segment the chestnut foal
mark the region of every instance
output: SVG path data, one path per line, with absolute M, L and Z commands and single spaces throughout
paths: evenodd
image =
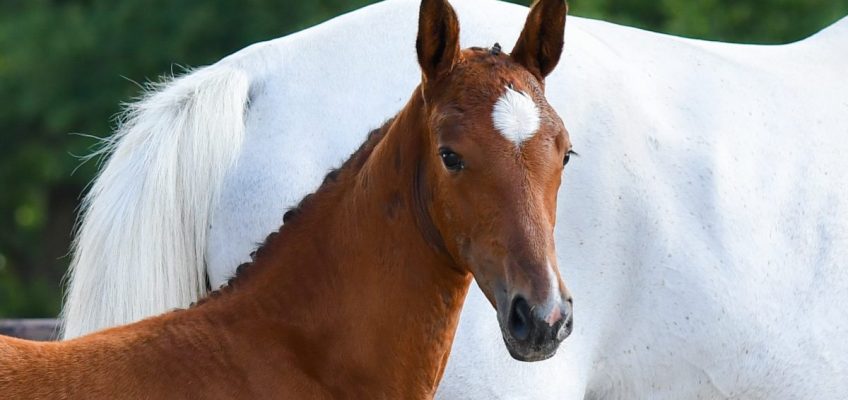
M 326 398 L 431 398 L 443 372 L 465 294 L 473 275 L 496 310 L 506 345 L 513 356 L 527 361 L 549 358 L 571 330 L 571 300 L 559 276 L 552 233 L 562 169 L 571 147 L 564 125 L 543 97 L 543 79 L 555 67 L 561 52 L 566 6 L 562 0 L 539 0 L 532 9 L 512 55 L 501 53 L 500 48 L 459 50 L 457 16 L 445 0 L 422 1 L 416 47 L 423 80 L 399 115 L 371 134 L 365 143 L 340 169 L 331 173 L 318 191 L 284 216 L 285 226 L 271 236 L 229 285 L 194 307 L 64 342 L 38 343 L 8 338 L 0 339 L 0 397 L 7 398 Z

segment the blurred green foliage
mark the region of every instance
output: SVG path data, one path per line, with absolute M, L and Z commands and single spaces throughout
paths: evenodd
M 572 14 L 599 19 L 675 35 L 712 40 L 764 44 L 780 44 L 802 39 L 834 22 L 848 13 L 848 0 L 652 0 L 571 0 Z
M 141 92 L 136 82 L 156 81 L 158 76 L 182 71 L 182 66 L 206 65 L 251 43 L 281 36 L 372 2 L 367 0 L 249 0 L 245 1 L 99 0 L 9 0 L 0 2 L 0 228 L 0 317 L 28 317 L 55 316 L 59 308 L 61 279 L 68 262 L 67 252 L 78 199 L 96 171 L 96 162 L 82 164 L 77 156 L 88 154 L 98 140 L 77 133 L 102 137 L 109 135 L 113 116 L 119 112 L 121 102 L 130 101 Z M 673 34 L 716 40 L 762 43 L 780 43 L 804 38 L 848 13 L 848 0 L 572 0 L 572 13 Z

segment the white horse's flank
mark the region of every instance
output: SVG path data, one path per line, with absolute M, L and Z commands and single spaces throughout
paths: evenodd
M 478 291 L 471 290 L 439 396 L 446 398 L 557 398 L 692 399 L 697 398 L 848 399 L 848 227 L 848 105 L 848 19 L 808 39 L 785 46 L 745 46 L 689 40 L 569 16 L 563 61 L 547 83 L 547 97 L 564 119 L 579 157 L 568 164 L 561 193 L 556 234 L 561 270 L 575 298 L 575 331 L 552 360 L 528 365 L 508 357 L 490 308 Z M 137 104 L 115 140 L 112 155 L 90 193 L 76 248 L 70 292 L 65 311 L 67 338 L 185 305 L 203 293 L 205 272 L 214 287 L 224 282 L 265 236 L 280 225 L 283 212 L 318 185 L 325 172 L 345 158 L 369 131 L 398 109 L 418 79 L 413 48 L 417 1 L 392 0 L 357 11 L 303 32 L 247 48 L 215 64 L 169 83 Z M 465 46 L 515 42 L 526 10 L 490 0 L 455 0 Z

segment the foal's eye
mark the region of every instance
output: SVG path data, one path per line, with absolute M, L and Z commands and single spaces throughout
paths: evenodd
M 563 160 L 563 166 L 565 166 L 570 160 L 571 155 L 577 155 L 577 153 L 572 150 L 570 150 L 566 152 L 566 153 Z
M 451 171 L 458 171 L 464 169 L 464 164 L 460 156 L 448 148 L 443 147 L 439 149 L 439 154 L 446 168 Z

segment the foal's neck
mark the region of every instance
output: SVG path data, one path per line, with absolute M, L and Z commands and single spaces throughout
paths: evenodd
M 432 396 L 446 363 L 462 305 L 471 277 L 455 268 L 432 225 L 426 207 L 427 189 L 420 156 L 428 138 L 423 130 L 423 100 L 417 90 L 407 107 L 382 129 L 382 140 L 369 140 L 340 171 L 335 182 L 326 183 L 257 254 L 256 259 L 233 284 L 227 296 L 198 308 L 215 315 L 213 320 L 232 321 L 229 329 L 246 332 L 269 332 L 262 338 L 272 338 L 278 345 L 287 347 L 285 355 L 290 366 L 301 370 L 331 393 L 350 396 L 407 398 Z M 248 307 L 230 307 L 232 301 Z

